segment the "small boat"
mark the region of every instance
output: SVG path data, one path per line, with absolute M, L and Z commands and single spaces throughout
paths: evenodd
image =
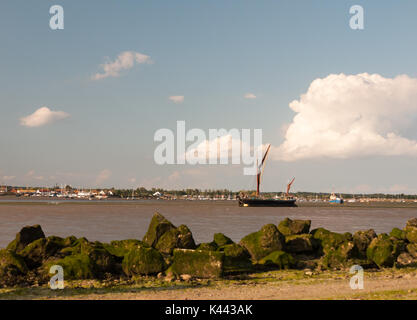
M 338 204 L 343 204 L 344 202 L 343 198 L 341 196 L 339 197 L 336 196 L 335 193 L 332 193 L 329 200 L 329 203 Z
M 296 199 L 289 196 L 289 191 L 292 184 L 295 178 L 288 184 L 287 189 L 286 195 L 284 199 L 265 199 L 260 196 L 260 189 L 261 177 L 263 173 L 264 166 L 267 155 L 270 149 L 270 145 L 268 145 L 267 149 L 262 159 L 261 164 L 257 166 L 257 186 L 256 197 L 250 198 L 246 196 L 238 196 L 237 198 L 239 206 L 244 207 L 296 207 Z

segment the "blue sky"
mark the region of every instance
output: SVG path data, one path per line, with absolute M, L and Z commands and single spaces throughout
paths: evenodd
M 288 105 L 307 91 L 312 81 L 333 74 L 376 73 L 388 79 L 404 73 L 416 79 L 417 73 L 415 30 L 417 26 L 415 1 L 216 1 L 71 1 L 2 1 L 0 5 L 0 79 L 1 137 L 0 182 L 22 185 L 48 185 L 68 183 L 77 186 L 95 186 L 99 181 L 102 186 L 130 187 L 143 186 L 221 188 L 239 189 L 254 186 L 253 177 L 242 176 L 242 166 L 157 166 L 153 160 L 155 130 L 162 128 L 175 128 L 177 120 L 185 120 L 188 128 L 263 128 L 263 141 L 279 146 L 285 139 L 282 128 L 291 123 L 295 113 Z M 370 155 L 365 157 L 351 156 L 341 159 L 329 157 L 306 158 L 294 161 L 269 161 L 265 173 L 264 190 L 283 190 L 289 177 L 296 176 L 295 189 L 316 191 L 399 192 L 417 192 L 414 155 Z M 154 64 L 139 64 L 115 77 L 95 81 L 91 78 L 107 60 L 114 61 L 124 50 L 149 55 Z M 68 113 L 70 117 L 44 126 L 33 128 L 22 126 L 19 119 L 28 116 L 43 106 Z M 62 5 L 65 13 L 65 30 L 52 31 L 49 27 L 49 7 L 56 4 Z M 365 30 L 349 29 L 349 8 L 356 4 L 363 5 L 365 12 Z M 401 133 L 409 139 L 417 138 L 415 126 L 407 126 Z M 167 98 L 176 95 L 184 96 L 184 103 L 174 104 Z M 254 93 L 257 99 L 244 99 L 246 93 Z

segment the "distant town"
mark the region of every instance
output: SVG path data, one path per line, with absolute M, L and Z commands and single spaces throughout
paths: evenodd
M 136 199 L 191 200 L 236 200 L 236 197 L 243 194 L 250 197 L 255 196 L 256 192 L 253 190 L 247 190 L 233 191 L 226 189 L 213 190 L 209 189 L 204 190 L 196 189 L 170 190 L 159 188 L 154 188 L 148 189 L 141 187 L 135 189 L 97 188 L 76 188 L 68 185 L 64 186 L 44 187 L 30 187 L 10 186 L 2 185 L 0 188 L 0 197 L 5 196 L 23 198 L 39 197 L 46 198 L 75 199 L 98 199 L 96 200 L 116 198 L 129 200 Z M 262 197 L 269 198 L 294 197 L 297 201 L 320 202 L 326 202 L 333 199 L 343 200 L 345 202 L 417 202 L 417 195 L 397 194 L 357 194 L 339 193 L 313 192 L 294 192 L 289 195 L 283 192 L 261 192 Z

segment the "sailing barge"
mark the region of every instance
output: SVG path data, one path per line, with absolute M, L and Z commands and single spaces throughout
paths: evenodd
M 289 197 L 289 190 L 291 185 L 294 181 L 294 177 L 288 185 L 286 195 L 284 199 L 265 199 L 260 196 L 260 187 L 261 179 L 263 172 L 265 161 L 268 153 L 270 149 L 270 144 L 268 147 L 262 159 L 261 164 L 257 166 L 257 186 L 256 197 L 250 198 L 246 196 L 240 197 L 239 195 L 237 198 L 239 206 L 244 207 L 296 207 L 296 199 Z

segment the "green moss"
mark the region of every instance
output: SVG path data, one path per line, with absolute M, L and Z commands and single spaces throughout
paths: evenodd
M 22 250 L 29 244 L 32 242 L 41 238 L 45 238 L 45 234 L 44 234 L 40 225 L 36 225 L 32 226 L 26 226 L 21 229 L 16 235 L 16 237 L 7 247 L 7 249 L 12 250 L 16 252 L 20 252 Z
M 55 256 L 63 248 L 65 244 L 65 240 L 59 237 L 51 236 L 47 238 L 41 238 L 31 243 L 24 248 L 20 253 L 25 260 L 29 268 L 35 268 L 40 266 L 43 262 L 49 258 Z
M 366 251 L 369 245 L 372 241 L 373 239 L 377 237 L 376 232 L 372 229 L 364 231 L 357 231 L 353 236 L 353 240 L 355 245 L 357 258 L 365 259 L 366 257 Z
M 269 224 L 262 227 L 260 231 L 252 233 L 246 236 L 240 241 L 240 245 L 246 248 L 254 261 L 259 260 L 272 252 L 282 250 L 284 246 L 284 242 L 285 240 L 282 234 L 278 230 L 276 226 L 272 224 Z
M 63 258 L 47 262 L 43 267 L 43 271 L 46 277 L 47 275 L 48 277 L 50 268 L 54 265 L 58 265 L 62 267 L 64 272 L 64 279 L 72 280 L 77 279 L 92 279 L 98 276 L 94 273 L 94 263 L 90 257 L 86 254 L 77 254 L 69 256 Z
M 166 273 L 172 273 L 177 275 L 186 274 L 200 278 L 217 278 L 221 277 L 223 273 L 224 253 L 222 252 L 205 251 L 201 250 L 179 249 L 174 249 L 174 258 L 173 263 Z
M 267 256 L 263 258 L 259 261 L 259 264 L 265 266 L 271 266 L 276 267 L 279 269 L 289 269 L 295 265 L 295 260 L 291 254 L 281 251 L 274 251 Z
M 278 226 L 278 230 L 285 236 L 309 233 L 311 224 L 311 220 L 291 220 L 290 218 L 286 218 L 280 222 Z
M 417 244 L 415 243 L 411 243 L 406 246 L 406 248 L 407 252 L 411 254 L 414 258 L 417 258 Z
M 390 231 L 390 236 L 393 237 L 394 237 L 400 240 L 406 240 L 406 233 L 405 231 L 398 228 L 393 228 L 391 232 Z
M 152 248 L 139 247 L 129 251 L 125 256 L 122 263 L 122 267 L 125 274 L 129 276 L 138 275 L 143 275 L 156 274 L 162 271 L 166 268 L 165 262 L 163 257 L 156 249 Z
M 367 250 L 367 257 L 380 267 L 392 267 L 399 254 L 405 250 L 405 244 L 403 241 L 395 240 L 395 238 L 391 238 L 386 234 L 380 234 L 377 238 L 373 239 Z
M 333 232 L 330 231 L 323 228 L 317 228 L 319 229 L 312 230 L 311 233 L 313 237 L 317 242 L 320 246 L 321 249 L 323 253 L 327 253 L 331 250 L 335 250 L 338 246 L 347 241 L 349 241 L 352 239 L 352 235 L 349 233 L 341 234 Z
M 408 241 L 412 243 L 417 243 L 417 227 L 412 226 L 408 226 L 404 228 L 405 234 L 405 236 Z
M 155 248 L 162 253 L 167 254 L 171 254 L 175 248 L 194 249 L 196 246 L 191 232 L 187 226 L 182 225 L 177 228 L 171 229 L 163 234 L 156 243 Z
M 215 251 L 219 248 L 218 247 L 215 242 L 211 242 L 209 243 L 202 243 L 198 245 L 196 249 L 199 250 Z
M 249 252 L 243 247 L 237 244 L 233 243 L 234 244 L 228 244 L 218 248 L 218 251 L 224 253 L 224 270 L 227 272 L 246 272 L 252 269 L 252 265 Z
M 292 253 L 309 253 L 313 252 L 314 248 L 314 243 L 313 245 L 314 240 L 312 235 L 310 234 L 302 234 L 298 235 L 294 235 L 286 236 L 285 239 L 285 251 Z
M 175 226 L 163 216 L 157 212 L 152 216 L 151 222 L 148 228 L 148 230 L 143 239 L 143 243 L 144 242 L 150 246 L 155 246 L 162 235 L 172 229 L 175 229 Z
M 141 247 L 149 247 L 148 245 L 141 241 L 134 239 L 129 239 L 125 240 L 111 241 L 110 244 L 103 244 L 106 250 L 113 255 L 117 257 L 122 258 L 130 251 L 136 248 Z
M 213 242 L 219 247 L 235 243 L 230 238 L 221 233 L 216 233 L 215 235 L 214 233 L 214 238 Z

